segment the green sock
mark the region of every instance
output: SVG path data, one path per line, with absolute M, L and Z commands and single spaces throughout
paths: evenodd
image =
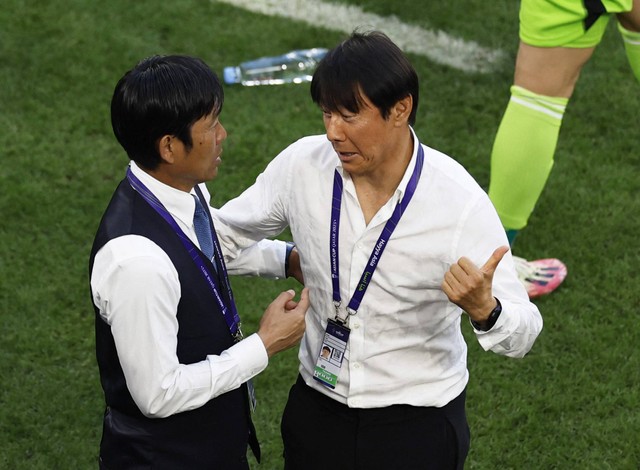
M 630 31 L 624 28 L 618 23 L 618 27 L 623 39 L 628 60 L 635 76 L 640 82 L 640 32 Z
M 525 227 L 529 218 L 550 174 L 562 119 L 568 102 L 567 98 L 550 97 L 539 95 L 517 86 L 512 86 L 510 100 L 498 130 L 494 143 L 491 158 L 491 173 L 489 195 L 501 219 L 503 226 L 517 230 Z
M 511 247 L 513 246 L 516 237 L 519 232 L 518 230 L 510 229 L 506 229 L 505 231 L 508 239 L 509 245 Z

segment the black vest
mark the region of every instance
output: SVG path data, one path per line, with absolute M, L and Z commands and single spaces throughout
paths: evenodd
M 109 325 L 103 321 L 95 304 L 96 354 L 107 407 L 105 414 L 100 454 L 103 465 L 110 469 L 243 469 L 247 468 L 246 453 L 248 442 L 259 459 L 259 450 L 249 415 L 244 386 L 215 398 L 200 408 L 176 414 L 166 418 L 145 418 L 129 393 Z M 99 226 L 90 256 L 90 273 L 97 251 L 111 239 L 130 234 L 143 236 L 153 241 L 167 253 L 179 275 L 181 292 L 177 313 L 179 328 L 176 353 L 181 364 L 200 362 L 209 354 L 218 355 L 233 344 L 229 329 L 207 283 L 171 227 L 124 179 L 117 188 Z

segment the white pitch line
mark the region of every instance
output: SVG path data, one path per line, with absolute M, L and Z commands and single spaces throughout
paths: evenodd
M 465 72 L 491 73 L 505 56 L 503 51 L 484 47 L 473 41 L 467 41 L 437 30 L 430 30 L 401 22 L 396 16 L 382 17 L 375 14 L 366 12 L 359 7 L 325 2 L 318 0 L 217 0 L 249 11 L 266 15 L 283 17 L 332 30 L 350 33 L 358 27 L 383 31 L 404 51 L 424 56 L 437 63 L 446 65 Z

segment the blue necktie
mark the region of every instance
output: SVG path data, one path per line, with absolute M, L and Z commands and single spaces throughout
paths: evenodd
M 213 256 L 213 243 L 212 234 L 210 226 L 208 214 L 197 196 L 194 195 L 195 202 L 194 227 L 201 251 L 206 255 L 209 260 L 211 260 Z

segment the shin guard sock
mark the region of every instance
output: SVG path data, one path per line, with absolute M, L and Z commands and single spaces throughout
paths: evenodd
M 509 244 L 510 247 L 513 247 L 516 237 L 519 231 L 514 229 L 506 229 L 506 234 Z
M 630 31 L 624 28 L 618 23 L 618 27 L 623 39 L 628 60 L 634 74 L 639 82 L 640 80 L 640 32 Z
M 550 97 L 539 95 L 517 86 L 512 86 L 510 100 L 498 130 L 494 143 L 491 158 L 491 171 L 489 195 L 501 219 L 503 226 L 507 229 L 519 230 L 525 226 L 544 187 L 551 170 L 560 128 L 565 109 L 568 102 L 567 98 Z

